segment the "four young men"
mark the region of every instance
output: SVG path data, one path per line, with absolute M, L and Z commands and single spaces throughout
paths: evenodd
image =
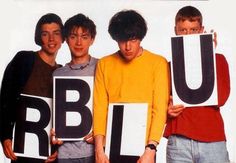
M 53 76 L 93 76 L 96 68 L 94 86 L 93 127 L 95 146 L 85 141 L 69 142 L 65 142 L 58 148 L 58 162 L 64 163 L 77 162 L 88 163 L 92 162 L 101 163 L 108 163 L 109 159 L 104 152 L 104 148 L 108 108 L 109 103 L 148 103 L 148 117 L 146 138 L 146 146 L 143 153 L 137 161 L 139 163 L 154 163 L 155 159 L 156 147 L 160 140 L 166 121 L 168 111 L 168 118 L 164 136 L 168 138 L 167 155 L 167 163 L 198 162 L 202 163 L 213 162 L 217 162 L 221 163 L 229 161 L 226 148 L 223 121 L 220 114 L 219 107 L 223 105 L 229 96 L 229 79 L 227 63 L 225 59 L 222 55 L 217 55 L 216 59 L 217 65 L 219 101 L 219 106 L 210 106 L 195 108 L 185 108 L 181 105 L 173 106 L 170 98 L 170 83 L 168 63 L 164 57 L 152 53 L 142 47 L 141 42 L 145 36 L 147 31 L 147 26 L 143 17 L 137 12 L 133 10 L 124 10 L 117 13 L 111 18 L 108 30 L 112 38 L 117 42 L 119 49 L 118 51 L 99 60 L 96 67 L 97 59 L 89 55 L 89 47 L 93 44 L 96 34 L 96 27 L 90 19 L 82 14 L 77 14 L 66 21 L 65 26 L 65 39 L 69 47 L 71 54 L 71 62 L 66 64 L 65 66 L 54 71 Z M 14 124 L 17 103 L 7 100 L 8 99 L 18 99 L 19 94 L 23 93 L 41 96 L 52 97 L 52 86 L 51 79 L 53 70 L 47 71 L 52 67 L 56 66 L 55 59 L 56 53 L 63 41 L 62 32 L 62 25 L 53 21 L 37 25 L 36 30 L 36 43 L 43 48 L 37 54 L 33 54 L 33 63 L 27 59 L 18 59 L 23 61 L 19 63 L 13 60 L 6 69 L 1 90 L 1 138 L 5 155 L 10 159 L 19 161 L 12 151 L 11 146 L 12 128 Z M 204 32 L 201 13 L 195 8 L 191 6 L 186 6 L 177 12 L 175 31 L 176 35 L 195 34 Z M 26 63 L 33 68 L 22 69 L 18 66 Z M 27 73 L 24 83 L 17 80 L 23 76 L 22 72 Z M 44 70 L 44 61 L 48 64 Z M 190 150 L 192 146 L 196 147 L 194 151 Z M 46 72 L 50 72 L 45 75 L 41 75 Z M 42 93 L 37 93 L 48 90 L 49 91 Z M 23 55 L 14 58 L 21 58 Z M 41 77 L 46 75 L 46 79 Z M 227 84 L 221 80 L 226 80 Z M 41 29 L 38 34 L 37 30 Z M 39 82 L 35 82 L 36 78 Z M 194 155 L 196 151 L 198 155 Z M 190 146 L 185 145 L 190 143 Z

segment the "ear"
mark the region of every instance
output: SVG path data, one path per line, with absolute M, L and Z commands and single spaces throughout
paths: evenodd
M 95 39 L 96 38 L 92 38 L 90 43 L 90 47 L 92 45 Z
M 204 31 L 204 26 L 201 26 L 200 33 L 203 33 Z

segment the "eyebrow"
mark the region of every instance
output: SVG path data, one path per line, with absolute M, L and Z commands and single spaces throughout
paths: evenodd
M 59 29 L 55 29 L 57 30 L 53 30 L 52 32 L 61 32 L 61 30 Z M 42 30 L 41 33 L 46 32 L 50 32 L 47 30 Z
M 83 32 L 82 34 L 78 34 L 75 32 L 70 32 L 70 35 L 76 35 L 85 36 L 89 36 L 92 35 L 88 32 Z

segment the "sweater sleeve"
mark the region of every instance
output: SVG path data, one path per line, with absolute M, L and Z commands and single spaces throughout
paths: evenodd
M 154 89 L 152 113 L 152 118 L 150 131 L 148 140 L 153 140 L 159 142 L 163 132 L 166 121 L 167 115 L 167 110 L 170 93 L 170 82 L 169 80 L 170 76 L 169 67 L 167 62 L 163 57 L 160 61 L 160 62 L 156 68 L 155 72 L 154 83 Z
M 15 117 L 15 104 L 16 102 L 19 89 L 20 88 L 16 87 L 20 85 L 17 82 L 21 79 L 16 79 L 17 65 L 17 61 L 18 56 L 15 56 L 12 60 L 7 66 L 4 72 L 1 89 L 0 99 L 1 113 L 1 141 L 3 141 L 6 139 L 12 139 L 12 133 L 14 125 Z
M 4 72 L 1 88 L 0 97 L 0 125 L 1 141 L 3 141 L 7 139 L 12 139 L 12 137 L 13 129 L 16 117 L 16 111 L 17 101 L 19 100 L 19 96 L 22 89 L 29 76 L 34 62 L 34 58 L 35 54 L 33 52 L 21 51 L 20 53 L 19 51 L 7 66 Z
M 93 127 L 94 135 L 101 135 L 105 136 L 106 132 L 107 115 L 108 109 L 108 97 L 105 85 L 104 70 L 104 65 L 102 65 L 102 60 L 99 60 L 96 68 L 95 77 L 94 90 L 93 109 Z
M 228 64 L 226 58 L 224 56 L 220 54 L 216 54 L 216 63 L 217 81 L 218 99 L 218 105 L 219 107 L 224 105 L 228 98 L 230 93 L 230 78 Z

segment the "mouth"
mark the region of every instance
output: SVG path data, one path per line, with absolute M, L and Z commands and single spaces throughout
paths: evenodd
M 128 56 L 132 56 L 132 53 L 130 52 L 126 53 L 125 52 L 125 56 L 130 57 Z
M 48 47 L 50 48 L 54 48 L 58 45 L 54 44 L 49 44 Z
M 77 51 L 82 51 L 84 49 L 82 48 L 73 48 Z

